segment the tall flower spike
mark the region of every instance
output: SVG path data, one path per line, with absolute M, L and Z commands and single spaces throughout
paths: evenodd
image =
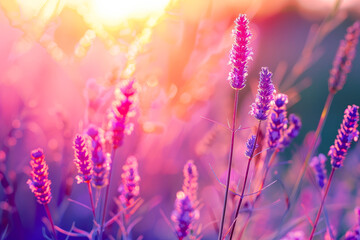
M 252 153 L 253 147 L 254 149 L 254 150 L 254 152 L 257 147 L 258 149 L 258 144 L 256 144 L 255 149 L 254 147 L 255 143 L 256 137 L 255 135 L 251 135 L 251 137 L 247 140 L 246 144 L 246 148 L 245 155 L 246 156 L 250 158 Z
M 275 88 L 271 80 L 272 74 L 268 69 L 267 67 L 262 67 L 261 70 L 260 75 L 260 79 L 258 88 L 258 92 L 256 96 L 255 102 L 251 105 L 252 109 L 249 113 L 257 119 L 262 121 L 267 119 L 272 100 L 273 100 L 274 96 Z
M 286 104 L 288 103 L 288 99 L 287 95 L 283 94 L 277 94 L 273 103 L 272 110 L 271 108 L 270 118 L 267 129 L 268 135 L 268 146 L 272 149 L 276 148 L 282 135 L 284 127 L 287 123 L 287 119 Z
M 48 166 L 45 161 L 45 157 L 42 149 L 40 148 L 33 150 L 31 153 L 31 158 L 30 164 L 32 168 L 31 177 L 32 175 L 32 181 L 30 178 L 27 182 L 31 190 L 34 194 L 40 204 L 48 204 L 51 200 L 52 196 L 51 195 L 51 187 L 50 189 L 51 182 L 48 178 Z
M 344 113 L 344 118 L 337 135 L 334 145 L 331 146 L 328 155 L 331 156 L 331 163 L 334 168 L 338 168 L 341 167 L 346 156 L 347 152 L 350 147 L 352 140 L 357 141 L 359 135 L 359 131 L 357 130 L 359 118 L 359 114 L 358 111 L 359 107 L 355 105 L 349 105 Z
M 321 189 L 323 189 L 327 181 L 327 174 L 326 170 L 325 165 L 327 159 L 325 155 L 323 154 L 319 154 L 319 156 L 314 156 L 311 161 L 310 165 L 312 168 L 316 176 L 317 182 Z
M 92 162 L 91 162 L 87 146 L 85 138 L 81 135 L 77 135 L 74 140 L 73 145 L 75 156 L 74 162 L 77 167 L 77 169 L 79 174 L 80 175 L 76 176 L 77 182 L 77 183 L 81 183 L 82 182 L 86 183 L 90 182 L 91 178 L 92 178 L 93 170 Z
M 278 146 L 278 148 L 281 152 L 282 151 L 287 147 L 288 147 L 293 139 L 298 136 L 299 133 L 302 126 L 302 124 L 301 120 L 298 116 L 294 114 L 290 114 L 289 119 L 289 124 L 288 128 L 284 130 L 283 135 Z
M 122 183 L 119 188 L 120 195 L 119 197 L 121 202 L 127 207 L 133 204 L 137 197 L 138 197 L 140 189 L 139 186 L 140 177 L 138 173 L 138 163 L 136 158 L 132 156 L 131 156 L 129 157 L 128 157 L 124 166 L 123 167 L 123 174 L 121 175 L 122 181 Z
M 360 239 L 360 220 L 359 222 L 360 216 L 360 210 L 358 207 L 354 209 L 356 217 L 357 218 L 357 222 L 355 226 L 351 229 L 346 232 L 345 239 L 343 240 L 356 240 Z
M 88 129 L 87 133 L 91 138 L 91 157 L 93 164 L 93 171 L 92 182 L 94 186 L 99 187 L 103 187 L 108 184 L 108 180 L 109 166 L 111 160 L 110 158 L 110 154 L 105 153 L 103 150 L 101 137 L 99 131 L 95 126 L 92 126 Z
M 196 209 L 194 209 L 192 202 L 189 197 L 188 195 L 181 191 L 179 191 L 176 196 L 175 207 L 171 217 L 172 221 L 176 224 L 175 227 L 176 233 L 178 237 L 179 240 L 181 240 L 185 238 L 189 233 L 189 231 L 194 220 L 197 219 L 197 215 L 198 213 Z
M 185 165 L 183 171 L 184 176 L 183 191 L 186 195 L 188 195 L 193 204 L 195 203 L 197 198 L 198 180 L 198 172 L 193 160 L 189 160 Z
M 113 103 L 111 120 L 110 121 L 110 128 L 112 132 L 112 140 L 113 148 L 115 149 L 121 146 L 123 142 L 124 134 L 131 131 L 132 125 L 128 123 L 128 118 L 132 110 L 132 106 L 134 102 L 135 89 L 134 86 L 134 80 L 130 80 L 126 85 L 121 88 L 119 92 L 116 92 L 117 98 Z
M 360 21 L 357 21 L 351 26 L 347 29 L 347 34 L 345 35 L 345 39 L 341 40 L 337 53 L 334 59 L 333 66 L 330 72 L 329 83 L 329 92 L 336 92 L 342 89 L 345 83 L 346 77 L 350 71 L 352 62 L 355 56 L 356 51 L 356 47 L 360 34 Z
M 236 25 L 232 32 L 234 38 L 234 42 L 231 49 L 230 54 L 230 60 L 229 62 L 232 66 L 231 70 L 229 74 L 228 79 L 232 88 L 236 90 L 240 90 L 245 87 L 246 77 L 248 75 L 247 71 L 247 67 L 248 61 L 252 59 L 251 57 L 253 53 L 249 45 L 250 39 L 252 35 L 249 30 L 249 21 L 245 14 L 240 14 L 235 21 Z

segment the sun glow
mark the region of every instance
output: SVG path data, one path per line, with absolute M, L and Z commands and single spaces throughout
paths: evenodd
M 94 13 L 99 20 L 106 25 L 111 26 L 115 26 L 127 19 L 139 19 L 144 18 L 150 15 L 155 14 L 161 13 L 166 7 L 170 0 L 94 0 L 92 5 Z

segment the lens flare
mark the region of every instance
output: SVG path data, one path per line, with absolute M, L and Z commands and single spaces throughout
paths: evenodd
M 96 18 L 100 20 L 104 24 L 110 26 L 115 26 L 127 19 L 139 19 L 144 18 L 152 14 L 156 14 L 163 11 L 169 2 L 171 0 L 151 0 L 153 1 L 145 0 L 93 0 L 92 8 Z

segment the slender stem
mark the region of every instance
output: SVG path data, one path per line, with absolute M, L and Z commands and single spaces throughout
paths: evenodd
M 260 186 L 260 189 L 256 196 L 254 201 L 253 202 L 252 207 L 254 207 L 259 198 L 263 188 L 265 184 L 267 175 L 276 157 L 279 150 L 277 147 L 273 152 L 271 156 L 268 164 L 267 164 L 265 172 L 263 177 L 262 182 Z M 242 237 L 248 224 L 250 219 L 252 215 L 252 211 L 250 211 L 248 216 L 242 229 L 239 235 L 238 240 L 240 240 Z
M 255 141 L 251 154 L 248 160 L 245 177 L 244 180 L 243 184 L 242 191 L 237 208 L 236 210 L 230 235 L 230 240 L 232 239 L 233 235 L 236 225 L 238 215 L 243 199 L 247 181 L 248 177 L 249 170 L 250 168 L 250 164 L 253 157 L 254 152 L 256 147 L 257 140 L 260 132 L 261 120 L 259 120 Z
M 108 183 L 106 187 L 105 199 L 103 208 L 101 224 L 100 239 L 102 239 L 102 235 L 104 230 L 104 226 L 106 211 L 108 199 L 109 191 L 111 180 L 112 171 L 113 163 L 115 156 L 116 150 L 114 147 L 111 154 L 111 159 L 110 168 L 109 172 Z
M 254 201 L 254 205 L 255 203 L 258 199 L 259 198 L 263 188 L 265 184 L 267 175 L 276 157 L 278 152 L 279 152 L 279 150 L 277 147 L 272 154 L 270 159 L 269 162 L 269 163 L 266 167 L 266 168 L 262 181 L 259 192 L 258 192 Z
M 318 223 L 321 213 L 322 209 L 324 205 L 325 199 L 328 193 L 331 181 L 333 177 L 335 170 L 335 168 L 332 168 L 331 174 L 330 174 L 328 182 L 326 187 L 325 192 L 322 198 L 321 204 L 318 212 L 316 218 L 309 240 L 311 240 L 312 239 L 316 229 L 316 227 Z
M 229 158 L 227 176 L 226 187 L 224 201 L 222 214 L 220 226 L 219 230 L 218 240 L 222 239 L 223 230 L 224 226 L 225 215 L 226 211 L 228 194 L 229 190 L 230 179 L 232 162 L 233 155 L 233 151 L 235 139 L 236 121 L 237 110 L 238 100 L 239 90 L 235 90 L 234 106 L 233 113 L 233 120 L 232 129 L 231 140 Z
M 336 92 L 330 91 L 328 95 L 321 115 L 315 134 L 313 138 L 309 149 L 301 169 L 294 186 L 291 194 L 290 197 L 291 204 L 282 217 L 279 227 L 277 235 L 275 239 L 279 239 L 279 235 L 281 232 L 283 223 L 284 223 L 286 218 L 290 213 L 292 210 L 292 206 L 293 206 L 297 205 L 295 203 L 298 195 L 301 181 L 304 176 L 311 157 L 315 151 L 318 139 L 320 135 L 327 117 L 333 98 Z
M 296 199 L 300 185 L 301 182 L 306 170 L 310 160 L 316 148 L 317 142 L 322 130 L 328 114 L 334 95 L 334 93 L 333 92 L 329 92 L 326 102 L 324 107 L 314 136 L 304 162 L 303 163 L 302 167 L 295 184 L 291 195 L 290 199 Z
M 88 183 L 87 181 L 89 195 L 90 197 L 91 204 L 92 208 L 92 212 L 93 214 L 94 220 L 96 219 L 95 210 L 93 199 L 92 189 L 90 184 L 90 180 Z
M 53 234 L 55 240 L 57 240 L 57 238 L 54 225 L 52 217 L 49 209 L 48 204 L 44 204 L 44 207 L 47 215 L 50 221 Z

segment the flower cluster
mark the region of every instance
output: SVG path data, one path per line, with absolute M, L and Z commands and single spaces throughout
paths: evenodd
M 352 62 L 355 56 L 356 48 L 360 34 L 360 21 L 357 21 L 351 26 L 347 29 L 347 33 L 344 40 L 341 41 L 335 58 L 333 63 L 333 67 L 330 72 L 329 83 L 329 90 L 332 92 L 336 92 L 342 89 L 346 79 L 347 74 L 350 72 Z
M 115 93 L 117 98 L 113 103 L 111 120 L 109 124 L 112 134 L 112 143 L 114 150 L 122 145 L 124 136 L 125 133 L 131 131 L 132 126 L 128 124 L 128 118 L 131 114 L 132 110 L 132 107 L 134 103 L 134 96 L 136 91 L 134 87 L 134 80 L 132 80 L 127 82 L 125 86 L 121 87 L 119 91 Z
M 232 69 L 229 73 L 228 79 L 230 82 L 231 87 L 237 90 L 242 90 L 245 86 L 246 79 L 247 73 L 247 66 L 248 62 L 251 58 L 252 54 L 253 54 L 251 49 L 249 46 L 250 39 L 252 35 L 249 30 L 249 21 L 245 14 L 240 14 L 235 21 L 236 25 L 232 32 L 233 36 L 235 39 L 234 43 L 230 52 L 230 64 L 232 65 Z
M 183 188 L 183 192 L 187 195 L 189 196 L 190 200 L 194 203 L 195 203 L 197 198 L 198 180 L 198 172 L 197 168 L 194 163 L 193 160 L 189 160 L 185 165 L 183 171 L 184 177 Z
M 288 103 L 288 99 L 287 95 L 283 94 L 277 94 L 273 103 L 273 106 L 271 110 L 270 116 L 270 120 L 267 128 L 268 138 L 268 146 L 272 149 L 276 148 L 280 139 L 283 134 L 283 131 L 284 127 L 287 123 L 287 119 L 286 104 Z
M 139 185 L 140 177 L 138 173 L 138 164 L 137 159 L 133 156 L 129 156 L 131 157 L 128 157 L 124 166 L 123 167 L 123 172 L 121 176 L 122 180 L 122 183 L 119 188 L 120 196 L 119 196 L 121 203 L 128 207 L 132 205 L 138 196 L 140 190 Z
M 262 121 L 266 120 L 269 114 L 269 110 L 274 97 L 275 88 L 271 80 L 272 74 L 268 69 L 267 67 L 262 67 L 261 70 L 260 75 L 260 79 L 258 89 L 258 91 L 255 102 L 251 105 L 252 109 L 249 113 L 257 119 Z
M 250 158 L 253 152 L 259 145 L 257 143 L 255 146 L 256 137 L 255 135 L 251 135 L 249 139 L 248 139 L 246 143 L 246 147 L 245 156 L 249 157 Z
M 196 194 L 197 196 L 198 182 L 198 173 L 197 168 L 192 160 L 189 160 L 185 165 L 183 170 L 184 178 L 183 187 L 183 191 L 179 191 L 176 196 L 175 207 L 171 217 L 172 220 L 175 224 L 176 233 L 179 239 L 180 240 L 187 236 L 192 226 L 193 221 L 199 218 L 199 212 L 197 208 L 198 204 Z
M 283 151 L 286 147 L 290 145 L 291 141 L 296 137 L 297 137 L 299 133 L 302 126 L 302 123 L 300 118 L 295 114 L 290 114 L 288 121 L 288 125 L 286 129 L 284 129 L 282 138 L 281 138 L 279 146 L 278 144 L 278 149 L 281 151 Z
M 317 182 L 321 189 L 323 189 L 327 181 L 327 174 L 326 170 L 325 165 L 327 159 L 325 155 L 323 154 L 319 154 L 319 156 L 314 156 L 311 161 L 310 165 L 312 168 L 316 176 Z
M 345 239 L 346 240 L 356 240 L 360 239 L 360 209 L 358 206 L 354 211 L 357 219 L 357 223 L 356 224 L 353 228 L 346 232 Z
M 73 145 L 75 156 L 74 163 L 76 164 L 78 171 L 79 175 L 77 176 L 76 177 L 78 183 L 82 182 L 87 183 L 91 181 L 93 170 L 92 162 L 91 162 L 87 146 L 85 138 L 81 135 L 77 135 L 74 140 Z
M 359 107 L 355 105 L 349 105 L 344 113 L 344 118 L 339 130 L 334 145 L 331 146 L 328 155 L 331 156 L 331 163 L 334 168 L 338 168 L 341 167 L 346 156 L 347 152 L 350 147 L 352 140 L 357 141 L 358 139 L 359 131 L 357 130 L 359 118 L 359 114 L 358 111 Z
M 108 184 L 108 179 L 109 167 L 110 161 L 111 163 L 110 155 L 104 152 L 103 146 L 102 142 L 103 142 L 101 134 L 99 132 L 98 128 L 94 126 L 90 126 L 87 131 L 87 135 L 91 138 L 91 158 L 93 165 L 93 171 L 92 182 L 94 186 L 99 187 L 103 187 Z
M 40 204 L 48 204 L 51 200 L 52 196 L 51 195 L 51 187 L 50 189 L 51 182 L 48 178 L 48 166 L 46 163 L 44 154 L 42 149 L 39 148 L 34 150 L 31 153 L 31 158 L 30 164 L 32 168 L 31 177 L 32 175 L 32 181 L 30 178 L 27 182 L 31 190 L 34 194 Z
M 179 240 L 181 240 L 187 236 L 191 227 L 192 222 L 198 217 L 197 214 L 198 214 L 197 210 L 193 207 L 192 200 L 191 202 L 190 197 L 180 190 L 176 195 L 175 208 L 171 216 L 171 220 L 176 224 L 175 228 L 177 236 L 178 236 Z

